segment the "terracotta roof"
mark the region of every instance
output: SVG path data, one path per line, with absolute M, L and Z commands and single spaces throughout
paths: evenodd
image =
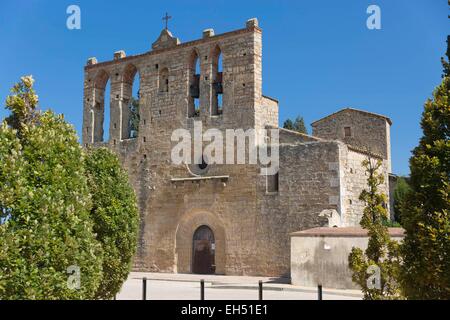
M 317 236 L 323 236 L 346 237 L 353 237 L 358 236 L 360 237 L 367 236 L 367 230 L 360 227 L 318 227 L 310 229 L 304 230 L 291 233 L 291 236 L 300 237 Z M 404 228 L 388 228 L 390 236 L 395 237 L 404 237 Z
M 351 111 L 358 112 L 373 116 L 384 119 L 391 125 L 392 125 L 392 122 L 390 118 L 386 116 L 375 113 L 374 113 L 367 111 L 348 107 L 340 110 L 322 118 L 311 123 L 311 125 L 313 125 L 337 114 L 347 111 Z

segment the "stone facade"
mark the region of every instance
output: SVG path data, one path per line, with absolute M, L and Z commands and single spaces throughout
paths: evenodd
M 262 95 L 262 32 L 256 19 L 249 19 L 243 29 L 217 35 L 210 29 L 204 30 L 202 39 L 183 43 L 164 29 L 148 53 L 127 57 L 123 51 L 115 52 L 113 60 L 99 63 L 94 57 L 85 65 L 84 94 L 83 147 L 106 146 L 117 153 L 128 172 L 139 202 L 141 221 L 138 253 L 135 259 L 135 268 L 139 270 L 188 273 L 193 272 L 193 235 L 200 226 L 209 226 L 214 236 L 215 274 L 289 276 L 290 270 L 289 233 L 314 227 L 333 225 L 344 226 L 357 224 L 363 210 L 358 198 L 359 193 L 366 185 L 361 162 L 368 155 L 383 160 L 386 177 L 390 170 L 389 118 L 353 109 L 345 109 L 314 123 L 312 136 L 297 133 L 283 129 L 279 129 L 279 171 L 276 179 L 259 174 L 262 168 L 259 164 L 210 164 L 204 171 L 193 165 L 175 165 L 170 158 L 175 143 L 170 139 L 174 130 L 181 128 L 194 132 L 194 121 L 201 121 L 204 130 L 215 128 L 222 132 L 227 129 L 255 129 L 278 128 L 278 101 Z M 130 139 L 129 128 L 130 111 L 128 106 L 132 93 L 133 79 L 138 73 L 140 77 L 139 100 L 139 136 Z M 110 100 L 109 141 L 103 141 L 105 98 Z M 111 87 L 110 97 L 105 97 L 105 86 L 109 79 Z M 351 127 L 354 136 L 345 136 L 344 127 Z M 194 70 L 199 61 L 199 74 Z
M 348 257 L 353 247 L 357 247 L 363 250 L 367 249 L 368 239 L 367 230 L 357 227 L 330 228 L 326 227 L 319 227 L 292 233 L 291 236 L 291 276 L 292 284 L 302 286 L 315 287 L 320 284 L 325 288 L 346 289 L 361 289 L 352 280 L 352 273 L 348 265 Z M 389 228 L 389 234 L 392 240 L 401 241 L 404 236 L 404 230 L 401 228 Z

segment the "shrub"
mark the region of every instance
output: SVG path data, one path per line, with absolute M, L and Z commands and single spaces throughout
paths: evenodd
M 32 77 L 24 77 L 12 90 L 13 95 L 7 98 L 7 106 L 12 112 L 8 124 L 4 121 L 0 127 L 0 238 L 2 242 L 0 249 L 0 299 L 86 299 L 93 298 L 101 280 L 102 249 L 93 232 L 93 224 L 89 214 L 90 200 L 83 164 L 83 154 L 73 127 L 65 122 L 63 118 L 50 112 L 41 113 L 36 111 L 37 97 L 32 89 L 33 81 Z M 77 289 L 77 268 L 79 268 L 80 285 Z M 71 274 L 70 266 L 75 266 L 75 274 Z
M 111 299 L 120 289 L 130 271 L 133 256 L 136 252 L 139 220 L 139 215 L 134 192 L 128 181 L 127 173 L 121 168 L 118 157 L 106 148 L 89 150 L 85 161 L 85 165 L 93 204 L 91 211 L 91 217 L 94 222 L 94 229 L 97 235 L 97 239 L 101 242 L 104 251 L 103 268 L 103 280 L 96 294 L 96 298 Z

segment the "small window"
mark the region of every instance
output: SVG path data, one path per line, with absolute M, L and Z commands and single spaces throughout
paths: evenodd
M 279 174 L 277 173 L 275 174 L 266 176 L 266 191 L 269 193 L 278 192 L 279 190 Z
M 169 73 L 167 68 L 165 68 L 161 70 L 159 80 L 159 91 L 162 92 L 168 92 L 169 90 Z
M 351 135 L 351 127 L 344 127 L 344 136 L 347 137 L 351 137 L 352 133 Z

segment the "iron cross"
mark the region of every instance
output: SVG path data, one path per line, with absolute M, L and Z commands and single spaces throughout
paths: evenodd
M 165 28 L 167 31 L 168 27 L 168 20 L 172 18 L 171 15 L 170 17 L 166 11 L 165 17 L 161 18 L 164 20 L 165 20 Z

